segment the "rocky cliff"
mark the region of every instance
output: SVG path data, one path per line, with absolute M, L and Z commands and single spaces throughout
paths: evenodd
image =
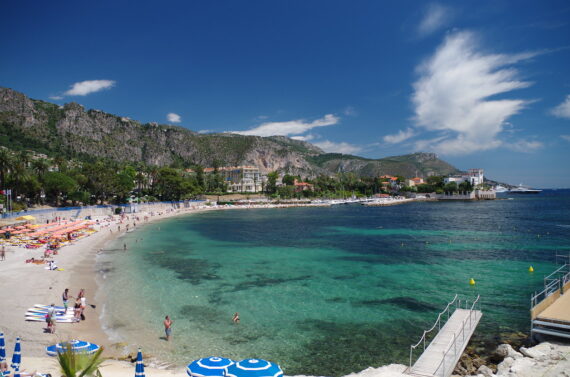
M 372 176 L 382 174 L 398 174 L 406 176 L 454 173 L 458 170 L 439 159 L 434 154 L 422 153 L 376 160 L 336 154 L 327 154 L 312 144 L 279 136 L 269 137 L 246 136 L 231 134 L 199 134 L 182 127 L 149 123 L 143 124 L 137 121 L 96 110 L 87 110 L 76 102 L 60 106 L 48 102 L 31 99 L 21 93 L 8 88 L 0 88 L 0 144 L 13 149 L 31 149 L 52 155 L 61 154 L 76 158 L 106 158 L 122 162 L 142 162 L 146 164 L 162 166 L 177 162 L 187 165 L 222 166 L 247 164 L 256 165 L 266 172 L 276 170 L 304 176 L 342 172 L 354 172 L 359 175 Z

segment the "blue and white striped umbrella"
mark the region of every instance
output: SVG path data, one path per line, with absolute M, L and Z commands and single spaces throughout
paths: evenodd
M 0 332 L 0 362 L 2 362 L 6 361 L 6 356 L 5 345 L 4 334 Z
M 138 351 L 136 363 L 135 372 L 135 377 L 145 377 L 143 360 L 141 349 L 139 347 Z
M 75 353 L 81 353 L 92 354 L 96 352 L 100 347 L 95 344 L 83 341 L 77 340 L 73 340 L 69 342 L 64 342 L 53 345 L 46 348 L 46 351 L 49 356 L 55 356 L 60 353 L 66 352 L 68 343 L 71 345 L 71 350 Z
M 225 358 L 217 357 L 209 357 L 200 359 L 194 361 L 188 365 L 186 371 L 189 376 L 194 377 L 224 377 L 224 369 L 236 363 L 233 360 Z
M 12 359 L 11 366 L 14 372 L 14 377 L 20 377 L 19 371 L 21 360 L 21 349 L 20 338 L 18 337 L 17 336 L 14 352 Z
M 225 376 L 230 377 L 283 377 L 283 372 L 277 364 L 261 359 L 246 359 L 229 366 L 225 370 Z

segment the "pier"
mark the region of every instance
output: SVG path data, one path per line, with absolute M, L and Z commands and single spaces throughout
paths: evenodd
M 561 338 L 570 339 L 570 264 L 566 263 L 544 278 L 544 289 L 531 297 L 531 335 L 540 334 Z
M 457 363 L 475 330 L 482 316 L 480 308 L 480 297 L 478 296 L 471 304 L 467 301 L 460 301 L 457 295 L 453 299 L 439 315 L 435 323 L 429 330 L 425 330 L 419 342 L 410 346 L 410 356 L 409 367 L 405 373 L 409 375 L 425 377 L 450 377 Z M 415 350 L 422 350 L 421 354 L 412 365 Z M 433 340 L 427 341 L 429 336 L 433 336 Z

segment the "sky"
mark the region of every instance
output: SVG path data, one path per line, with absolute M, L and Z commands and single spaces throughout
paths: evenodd
M 433 152 L 460 169 L 483 168 L 490 179 L 545 188 L 570 187 L 570 4 L 567 0 L 539 1 L 468 0 L 464 1 L 318 1 L 314 0 L 252 1 L 100 1 L 94 2 L 62 1 L 53 2 L 33 1 L 4 2 L 0 7 L 0 86 L 13 88 L 31 97 L 60 104 L 71 102 L 140 121 L 177 125 L 202 133 L 227 132 L 262 136 L 283 135 L 312 143 L 327 151 L 376 158 L 418 152 Z

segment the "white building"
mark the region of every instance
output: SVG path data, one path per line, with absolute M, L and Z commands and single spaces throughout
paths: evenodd
M 484 180 L 484 169 L 469 169 L 467 174 L 457 175 L 451 176 L 444 178 L 444 183 L 446 184 L 451 182 L 455 182 L 459 184 L 463 182 L 470 182 L 474 187 L 483 184 Z

